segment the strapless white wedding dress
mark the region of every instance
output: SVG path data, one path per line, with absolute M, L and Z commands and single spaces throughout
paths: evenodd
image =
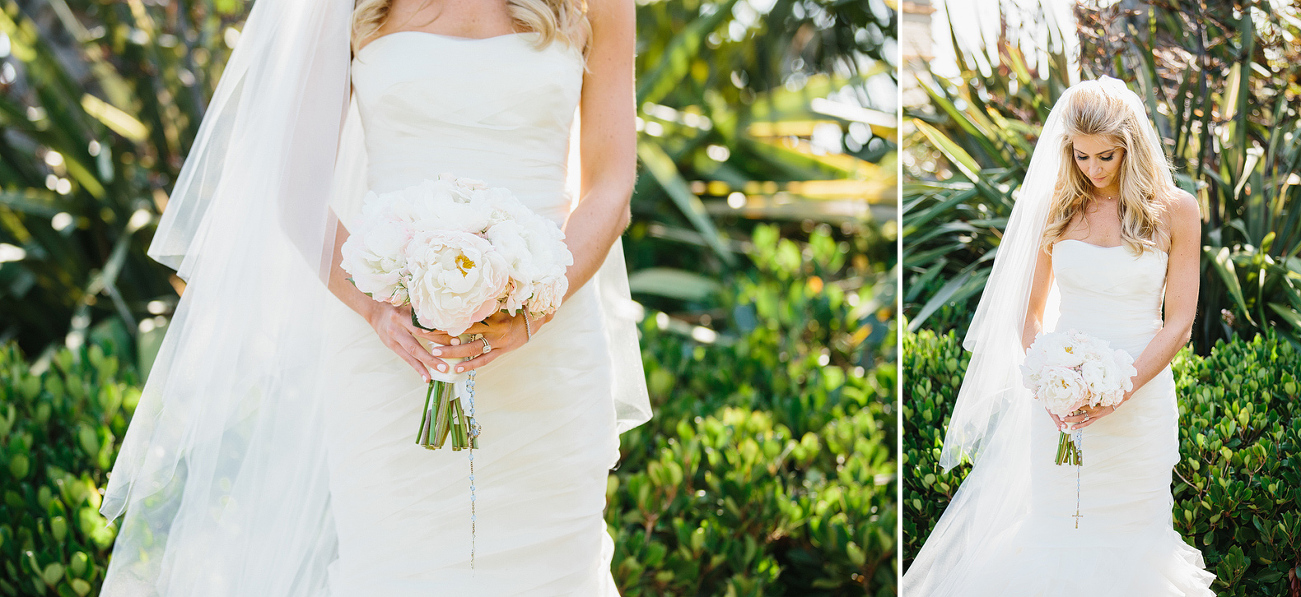
M 607 339 L 592 283 L 576 292 L 529 342 L 478 371 L 476 393 L 477 420 L 482 424 L 481 448 L 474 451 L 476 497 L 474 565 L 471 569 L 471 509 L 468 453 L 425 449 L 414 443 L 427 386 L 409 366 L 384 346 L 363 319 L 341 305 L 325 324 L 331 326 L 330 394 L 326 401 L 331 510 L 338 535 L 338 559 L 329 567 L 329 589 L 332 596 L 527 595 L 618 595 L 609 569 L 613 548 L 603 517 L 608 471 L 619 459 Z M 352 64 L 352 85 L 366 139 L 368 187 L 379 192 L 400 189 L 445 172 L 508 188 L 528 207 L 562 225 L 570 213 L 572 196 L 566 191 L 568 145 L 583 78 L 582 54 L 559 41 L 537 50 L 532 32 L 473 40 L 414 31 L 383 36 L 359 50 Z
M 1079 469 L 1053 464 L 1060 434 L 1045 408 L 1032 408 L 1031 437 L 1030 509 L 1018 523 L 982 549 L 979 563 L 966 567 L 972 575 L 954 584 L 966 596 L 1033 597 L 1210 597 L 1214 575 L 1206 571 L 1201 553 L 1184 542 L 1172 527 L 1172 469 L 1179 459 L 1178 413 L 1173 375 L 1168 365 L 1119 409 L 1082 430 L 1083 465 Z M 1101 247 L 1073 239 L 1054 244 L 1051 261 L 1061 304 L 1056 330 L 1075 329 L 1103 339 L 1137 358 L 1162 326 L 1161 314 L 1168 255 L 1152 248 L 1135 257 L 1125 246 Z M 1081 518 L 1076 529 L 1077 486 Z

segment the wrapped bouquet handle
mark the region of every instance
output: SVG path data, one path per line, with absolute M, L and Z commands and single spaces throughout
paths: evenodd
M 451 366 L 448 372 L 442 372 L 429 368 L 430 379 L 417 435 L 415 442 L 428 449 L 440 449 L 450 440 L 450 448 L 454 451 L 477 448 L 481 428 L 473 416 L 474 384 L 474 371 L 457 373 Z M 460 337 L 466 342 L 477 340 L 477 334 Z M 419 341 L 428 350 L 436 344 L 426 340 Z M 460 358 L 444 358 L 451 364 L 465 360 Z

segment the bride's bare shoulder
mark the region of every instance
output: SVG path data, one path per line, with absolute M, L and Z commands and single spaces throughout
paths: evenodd
M 1172 240 L 1173 236 L 1192 230 L 1200 237 L 1200 224 L 1201 220 L 1200 205 L 1195 196 L 1185 190 L 1174 187 L 1161 198 L 1161 226 L 1163 235 Z
M 1174 186 L 1163 198 L 1163 211 L 1166 215 L 1167 223 L 1177 226 L 1180 222 L 1189 218 L 1200 219 L 1200 206 L 1195 196 L 1180 188 Z

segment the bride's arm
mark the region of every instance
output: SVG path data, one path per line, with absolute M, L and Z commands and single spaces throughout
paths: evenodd
M 1138 372 L 1133 378 L 1133 389 L 1125 396 L 1125 400 L 1164 369 L 1183 346 L 1190 342 L 1200 284 L 1201 218 L 1198 204 L 1194 196 L 1179 190 L 1169 206 L 1171 236 L 1165 288 L 1163 326 L 1133 363 Z
M 1022 338 L 1023 349 L 1027 351 L 1037 336 L 1042 330 L 1042 318 L 1053 278 L 1051 254 L 1040 248 L 1038 255 L 1023 327 Z
M 574 257 L 574 262 L 567 272 L 570 296 L 582 287 L 602 265 L 611 247 L 627 226 L 631 217 L 629 204 L 636 174 L 636 141 L 634 75 L 635 23 L 634 3 L 630 0 L 588 0 L 588 15 L 592 30 L 587 72 L 584 77 L 580 109 L 580 140 L 581 178 L 580 199 L 565 228 L 566 242 Z

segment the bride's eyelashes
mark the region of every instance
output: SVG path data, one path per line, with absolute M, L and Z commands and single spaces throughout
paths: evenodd
M 1098 159 L 1104 162 L 1109 162 L 1113 160 L 1115 156 L 1115 151 L 1113 151 L 1104 156 L 1099 154 Z M 1087 160 L 1090 156 L 1077 154 L 1075 157 L 1077 161 L 1082 162 Z

